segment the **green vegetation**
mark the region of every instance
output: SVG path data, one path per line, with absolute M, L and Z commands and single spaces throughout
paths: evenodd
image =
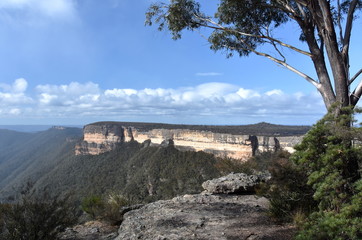
M 67 227 L 76 223 L 77 219 L 77 212 L 78 212 L 66 198 L 61 199 L 52 197 L 51 199 L 45 191 L 42 195 L 34 196 L 30 191 L 29 187 L 22 195 L 20 202 L 9 204 L 0 204 L 0 231 L 1 229 L 0 238 L 2 240 L 52 240 L 57 239 L 57 235 Z
M 118 225 L 122 219 L 122 213 L 118 210 L 124 206 L 171 198 L 177 195 L 201 192 L 201 182 L 233 172 L 253 173 L 257 171 L 269 170 L 273 178 L 258 191 L 269 198 L 271 202 L 270 214 L 282 221 L 294 221 L 300 230 L 297 239 L 361 239 L 362 191 L 361 168 L 362 164 L 361 129 L 348 127 L 352 120 L 348 111 L 343 115 L 329 114 L 315 125 L 308 133 L 301 144 L 296 147 L 297 151 L 291 155 L 285 151 L 267 152 L 255 156 L 245 163 L 240 163 L 230 159 L 222 159 L 203 152 L 179 151 L 172 145 L 165 147 L 146 146 L 135 142 L 120 143 L 115 150 L 95 156 L 74 156 L 75 141 L 71 140 L 78 136 L 79 130 L 70 129 L 66 131 L 53 129 L 33 135 L 25 135 L 23 143 L 15 137 L 7 143 L 3 141 L 3 151 L 0 155 L 4 157 L 10 152 L 14 154 L 13 160 L 18 159 L 19 166 L 13 170 L 0 172 L 10 177 L 19 173 L 19 178 L 11 181 L 4 179 L 0 182 L 9 189 L 8 183 L 18 183 L 24 181 L 26 176 L 30 176 L 37 181 L 26 193 L 18 197 L 12 192 L 14 198 L 7 198 L 15 201 L 0 205 L 0 227 L 2 231 L 1 239 L 20 239 L 23 235 L 27 239 L 48 239 L 74 220 L 74 215 L 77 211 L 73 206 L 79 206 L 94 218 L 108 221 Z M 0 166 L 11 166 L 10 162 L 3 158 Z M 17 144 L 28 149 L 16 150 Z M 53 229 L 54 224 L 58 224 L 59 228 Z M 9 193 L 2 189 L 1 194 Z M 24 158 L 29 154 L 29 159 Z
M 103 213 L 104 209 L 104 203 L 101 197 L 99 196 L 91 196 L 84 198 L 81 204 L 81 209 L 88 214 L 93 218 L 95 218 Z
M 296 148 L 296 152 L 290 157 L 280 158 L 272 164 L 270 168 L 273 178 L 268 184 L 262 188 L 261 192 L 271 199 L 270 213 L 282 221 L 293 221 L 301 229 L 296 239 L 301 240 L 315 239 L 320 240 L 333 240 L 362 239 L 362 149 L 361 144 L 362 128 L 350 127 L 353 114 L 348 110 L 343 110 L 345 114 L 337 115 L 331 111 L 310 130 L 301 143 Z
M 75 140 L 82 136 L 82 130 L 77 128 L 66 128 L 62 130 L 52 128 L 46 131 L 35 133 L 20 133 L 12 131 L 0 130 L 0 200 L 7 200 L 4 198 L 14 195 L 14 188 L 17 189 L 22 188 L 24 183 L 29 181 L 33 182 L 37 182 L 38 179 L 45 175 L 66 159 L 73 155 Z M 2 133 L 7 133 L 3 135 Z
M 337 117 L 330 113 L 315 125 L 298 147 L 293 159 L 301 168 L 308 173 L 308 183 L 314 190 L 314 198 L 318 203 L 318 210 L 311 214 L 304 225 L 302 230 L 297 239 L 362 239 L 362 180 L 361 173 L 362 167 L 361 128 L 350 128 L 352 114 L 348 110 L 344 110 L 344 114 Z
M 196 193 L 202 190 L 201 183 L 209 179 L 220 176 L 220 171 L 214 166 L 218 160 L 212 155 L 201 152 L 186 151 L 182 152 L 170 146 L 164 148 L 158 147 L 143 147 L 143 145 L 136 142 L 120 143 L 115 150 L 102 154 L 94 156 L 73 156 L 69 158 L 38 180 L 35 186 L 41 193 L 43 188 L 48 187 L 54 195 L 66 193 L 71 189 L 73 194 L 76 199 L 83 199 L 90 196 L 104 196 L 110 193 L 115 192 L 121 194 L 134 203 L 148 202 L 160 199 L 172 198 L 177 195 L 189 193 Z
M 270 199 L 270 207 L 269 209 L 271 216 L 275 217 L 277 221 L 288 222 L 294 221 L 297 224 L 304 219 L 306 215 L 307 215 L 316 209 L 317 204 L 313 197 L 313 188 L 307 184 L 307 179 L 308 177 L 306 172 L 301 170 L 297 165 L 290 160 L 290 153 L 280 152 L 282 153 L 273 154 L 270 160 L 263 162 L 265 163 L 269 162 L 268 170 L 269 170 L 272 176 L 270 181 L 262 186 L 259 193 Z
M 171 124 L 153 123 L 131 122 L 97 122 L 90 125 L 106 125 L 104 124 L 118 125 L 126 127 L 134 127 L 140 131 L 149 131 L 153 129 L 185 129 L 199 131 L 209 131 L 215 133 L 235 134 L 242 135 L 274 136 L 287 136 L 304 135 L 310 128 L 310 126 L 306 126 L 278 125 L 262 122 L 257 124 L 243 125 L 191 125 Z
M 120 194 L 113 192 L 103 197 L 97 196 L 90 196 L 83 199 L 81 205 L 82 210 L 88 214 L 94 219 L 99 219 L 107 221 L 114 225 L 118 225 L 122 222 L 123 218 L 123 212 L 121 211 L 122 207 L 126 207 L 133 204 L 130 201 Z

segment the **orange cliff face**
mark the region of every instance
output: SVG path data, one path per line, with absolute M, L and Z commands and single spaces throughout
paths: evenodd
M 98 123 L 88 125 L 84 127 L 84 138 L 82 142 L 77 145 L 75 151 L 76 155 L 95 155 L 110 151 L 115 148 L 117 144 L 123 142 L 135 141 L 142 143 L 147 140 L 151 140 L 151 144 L 159 145 L 166 140 L 172 139 L 175 147 L 180 150 L 184 150 L 203 151 L 214 154 L 221 157 L 227 157 L 240 160 L 245 161 L 258 152 L 273 150 L 280 147 L 293 152 L 293 146 L 301 141 L 302 136 L 273 137 L 261 136 L 237 135 L 222 133 L 216 133 L 209 131 L 204 131 L 184 129 L 138 129 L 134 127 L 128 127 L 115 123 Z

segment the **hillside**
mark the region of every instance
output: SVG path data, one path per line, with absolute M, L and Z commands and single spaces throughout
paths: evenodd
M 94 195 L 98 196 L 113 192 L 119 193 L 136 202 L 147 202 L 160 199 L 166 199 L 180 194 L 200 191 L 202 182 L 221 175 L 220 170 L 216 168 L 216 159 L 213 155 L 200 152 L 181 152 L 171 146 L 165 147 L 147 147 L 135 142 L 121 144 L 114 150 L 100 155 L 92 156 L 73 156 L 63 161 L 55 168 L 38 180 L 35 186 L 39 191 L 45 188 L 50 189 L 52 194 L 59 195 L 69 192 L 70 189 L 75 198 L 78 199 Z
M 12 188 L 18 188 L 25 185 L 26 181 L 36 181 L 45 174 L 55 167 L 62 159 L 67 158 L 73 154 L 74 145 L 76 140 L 80 139 L 82 132 L 80 128 L 66 128 L 62 129 L 52 128 L 46 131 L 35 133 L 23 133 L 6 130 L 0 130 L 0 190 L 0 199 L 10 195 L 15 190 Z
M 12 199 L 25 186 L 28 181 L 35 183 L 33 187 L 36 192 L 41 192 L 46 189 L 53 196 L 71 193 L 78 203 L 82 198 L 92 195 L 102 195 L 111 191 L 124 194 L 135 201 L 150 201 L 158 199 L 173 197 L 179 193 L 198 192 L 203 181 L 220 175 L 220 170 L 215 167 L 217 160 L 213 155 L 201 152 L 179 151 L 172 146 L 164 147 L 157 147 L 145 146 L 136 142 L 132 142 L 121 144 L 113 151 L 95 156 L 74 156 L 75 143 L 81 138 L 81 129 L 69 128 L 61 129 L 53 128 L 46 131 L 37 133 L 21 133 L 10 131 L 4 131 L 0 138 L 1 148 L 0 170 L 1 180 L 0 200 Z M 9 141 L 4 140 L 5 136 Z

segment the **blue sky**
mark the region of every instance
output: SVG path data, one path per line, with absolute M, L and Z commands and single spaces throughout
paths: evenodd
M 0 124 L 20 124 L 81 125 L 97 121 L 135 121 L 192 124 L 246 124 L 264 121 L 272 123 L 305 125 L 314 123 L 326 112 L 321 98 L 315 89 L 303 79 L 291 72 L 276 65 L 268 60 L 257 56 L 226 58 L 222 52 L 216 53 L 210 50 L 207 41 L 197 32 L 185 32 L 181 40 L 173 41 L 169 33 L 158 31 L 156 26 L 147 28 L 144 24 L 146 10 L 152 1 L 146 0 L 0 0 Z M 360 41 L 361 37 L 361 18 L 355 23 L 351 51 L 351 73 L 356 72 L 361 66 L 357 65 L 362 52 Z M 297 55 L 287 51 L 285 53 L 292 64 L 311 75 L 315 76 L 309 59 Z M 283 40 L 294 44 L 299 31 L 289 25 L 280 30 Z M 210 8 L 208 1 L 202 0 L 202 7 Z

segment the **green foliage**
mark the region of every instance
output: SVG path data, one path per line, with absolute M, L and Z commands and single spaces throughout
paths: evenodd
M 101 219 L 109 222 L 116 225 L 119 225 L 123 219 L 123 215 L 121 211 L 121 208 L 126 206 L 131 205 L 131 202 L 122 195 L 114 192 L 110 193 L 105 196 L 91 196 L 84 198 L 81 204 L 82 210 L 90 215 L 94 219 Z
M 0 204 L 0 224 L 1 230 L 0 239 L 3 240 L 52 240 L 57 239 L 57 235 L 67 227 L 75 223 L 77 219 L 76 213 L 77 213 L 76 209 L 71 205 L 67 199 L 50 198 L 46 192 L 40 196 L 32 196 L 30 192 L 26 191 L 19 202 L 11 204 Z
M 113 192 L 109 194 L 108 193 L 105 204 L 105 210 L 103 214 L 103 218 L 113 224 L 118 225 L 122 222 L 123 218 L 123 211 L 121 211 L 122 207 L 126 207 L 127 206 L 132 205 L 131 201 L 126 198 L 123 195 Z
M 83 199 L 91 195 L 98 196 L 105 196 L 113 191 L 123 195 L 128 199 L 135 203 L 148 202 L 160 199 L 172 198 L 177 195 L 189 193 L 196 193 L 202 190 L 201 185 L 204 181 L 221 176 L 220 172 L 215 167 L 216 158 L 213 155 L 202 152 L 184 151 L 180 151 L 171 146 L 167 147 L 144 147 L 140 144 L 136 142 L 120 143 L 115 150 L 103 154 L 92 156 L 73 156 L 65 161 L 39 180 L 36 185 L 37 189 L 41 189 L 47 185 L 52 190 L 52 194 L 56 195 L 65 193 L 71 190 L 74 194 L 75 199 Z
M 246 1 L 222 0 L 215 14 L 218 24 L 228 26 L 228 31 L 215 27 L 209 38 L 211 45 L 211 49 L 216 50 L 224 49 L 229 50 L 228 56 L 232 56 L 232 51 L 236 51 L 242 56 L 246 56 L 252 52 L 257 46 L 265 43 L 265 39 L 257 37 L 265 28 L 272 27 L 276 27 L 287 21 L 287 14 L 281 10 L 280 5 L 273 1 Z M 193 0 L 173 0 L 168 4 L 159 3 L 151 5 L 146 15 L 146 24 L 151 25 L 154 23 L 159 24 L 159 31 L 167 27 L 172 34 L 174 39 L 180 39 L 182 30 L 195 30 L 209 25 L 208 19 L 211 19 L 200 11 L 200 4 Z M 240 32 L 246 33 L 248 34 L 240 34 Z
M 255 164 L 251 161 L 244 162 L 240 162 L 234 159 L 226 158 L 220 158 L 216 161 L 215 165 L 216 169 L 218 169 L 222 175 L 226 175 L 231 172 L 244 173 L 248 174 L 252 174 L 255 166 Z
M 342 109 L 342 113 L 337 115 L 333 112 L 331 112 L 315 125 L 297 148 L 297 152 L 293 155 L 293 159 L 298 165 L 303 170 L 308 174 L 308 183 L 314 190 L 314 198 L 318 204 L 318 210 L 310 215 L 305 224 L 297 239 L 362 239 L 362 183 L 361 174 L 362 150 L 360 145 L 361 129 L 350 127 L 352 120 L 352 113 L 347 109 Z
M 91 215 L 92 218 L 95 218 L 103 213 L 104 209 L 104 203 L 101 197 L 99 196 L 90 196 L 83 199 L 81 205 L 82 210 L 90 215 Z
M 270 199 L 269 213 L 279 221 L 285 222 L 296 221 L 312 211 L 315 210 L 316 203 L 313 199 L 313 190 L 307 183 L 307 174 L 303 171 L 295 164 L 290 160 L 290 154 L 283 151 L 275 153 L 265 154 L 264 159 L 269 155 L 269 158 L 263 161 L 260 160 L 264 158 L 257 157 L 256 158 L 263 169 L 267 167 L 272 176 L 271 180 L 264 184 L 258 192 L 258 193 L 263 195 Z

